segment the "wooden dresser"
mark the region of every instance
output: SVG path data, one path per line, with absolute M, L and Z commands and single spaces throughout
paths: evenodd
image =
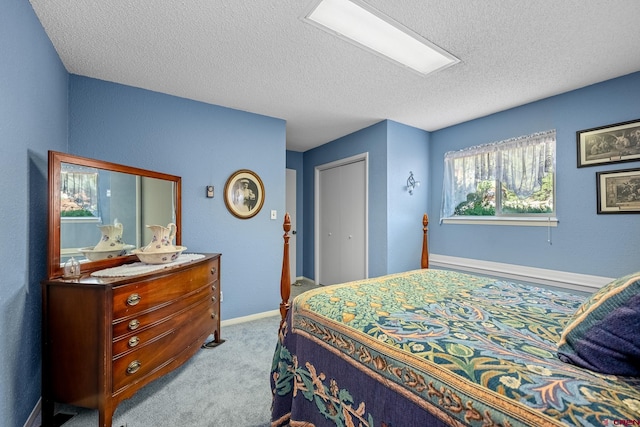
M 114 411 L 121 401 L 132 396 L 140 388 L 181 365 L 198 351 L 209 335 L 213 334 L 216 342 L 220 342 L 220 254 L 208 254 L 204 258 L 156 272 L 129 277 L 99 278 L 86 275 L 76 280 L 51 279 L 42 282 L 43 336 L 43 393 L 42 413 L 43 427 L 53 426 L 54 401 L 82 407 L 99 409 L 99 426 L 110 427 Z

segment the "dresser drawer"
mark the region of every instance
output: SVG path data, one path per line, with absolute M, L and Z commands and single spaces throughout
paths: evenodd
M 116 322 L 122 318 L 144 312 L 157 306 L 168 304 L 184 295 L 216 280 L 219 275 L 219 264 L 217 259 L 176 273 L 170 273 L 161 277 L 133 283 L 113 288 L 113 318 Z
M 177 322 L 182 325 L 174 329 L 170 329 L 130 352 L 114 358 L 113 363 L 113 393 L 126 386 L 141 380 L 147 375 L 170 363 L 183 351 L 193 345 L 201 346 L 208 334 L 213 333 L 215 326 L 215 321 L 213 313 L 213 302 L 202 302 L 191 310 L 187 310 L 177 316 Z
M 217 314 L 217 299 L 208 285 L 171 304 L 121 323 L 114 325 L 114 335 L 112 354 L 116 358 L 123 353 L 143 347 L 169 331 L 180 327 L 182 323 L 189 322 L 189 316 L 193 315 L 194 308 L 201 304 L 209 304 L 209 313 Z M 130 330 L 133 325 L 139 325 L 131 330 Z
M 113 323 L 113 332 L 112 334 L 114 342 L 124 339 L 133 334 L 138 334 L 147 329 L 165 321 L 174 314 L 183 310 L 188 307 L 205 300 L 214 302 L 218 302 L 218 294 L 219 282 L 213 282 L 202 287 L 170 303 L 142 313 L 135 313 L 131 316 L 119 319 Z

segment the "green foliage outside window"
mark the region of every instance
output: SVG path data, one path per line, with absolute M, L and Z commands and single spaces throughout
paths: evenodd
M 61 217 L 94 217 L 95 215 L 91 212 L 85 209 L 75 209 L 77 210 L 73 210 L 61 211 Z
M 494 216 L 496 211 L 495 208 L 495 186 L 493 181 L 481 181 L 477 186 L 477 192 L 467 194 L 467 200 L 457 205 L 454 211 L 454 215 L 477 216 Z
M 553 173 L 548 173 L 543 177 L 541 188 L 528 197 L 524 198 L 519 197 L 515 192 L 502 185 L 501 203 L 502 207 L 501 212 L 504 214 L 541 214 L 553 212 Z M 455 206 L 454 215 L 469 216 L 496 216 L 495 182 L 486 180 L 478 183 L 477 187 L 475 192 L 467 194 L 467 200 Z

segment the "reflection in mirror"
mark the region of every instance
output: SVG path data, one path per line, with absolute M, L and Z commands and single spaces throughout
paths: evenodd
M 170 223 L 177 223 L 174 214 L 176 210 L 174 204 L 175 197 L 171 198 L 165 196 L 168 194 L 172 194 L 174 190 L 174 183 L 169 181 L 146 177 L 142 177 L 140 190 L 141 198 L 139 227 L 140 231 L 137 235 L 141 235 L 142 240 L 137 243 L 136 247 L 142 247 L 149 243 L 153 236 L 153 231 L 145 226 L 148 225 L 159 225 L 166 226 Z
M 132 249 L 139 246 L 137 216 L 139 203 L 137 202 L 140 177 L 133 175 L 91 168 L 85 168 L 77 165 L 61 163 L 61 219 L 60 238 L 61 264 L 65 263 L 71 256 L 83 262 L 100 260 L 125 255 Z
M 64 264 L 72 257 L 79 261 L 83 272 L 120 264 L 128 259 L 137 260 L 130 251 L 146 245 L 152 236 L 146 225 L 175 223 L 179 226 L 175 244 L 180 245 L 180 177 L 50 151 L 49 158 L 49 179 L 50 199 L 49 278 L 61 275 Z

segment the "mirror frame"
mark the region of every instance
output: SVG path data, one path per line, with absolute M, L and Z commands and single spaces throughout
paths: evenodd
M 110 171 L 147 177 L 175 182 L 175 222 L 177 229 L 175 240 L 177 245 L 181 245 L 181 177 L 149 170 L 92 159 L 54 151 L 48 151 L 48 186 L 49 198 L 48 221 L 48 253 L 47 262 L 48 278 L 54 278 L 61 277 L 63 273 L 63 268 L 61 264 L 60 232 L 61 228 L 61 164 L 66 163 Z M 84 262 L 80 263 L 81 274 L 97 270 L 117 266 L 129 262 L 133 262 L 138 260 L 135 255 L 126 255 L 119 257 L 97 261 Z

